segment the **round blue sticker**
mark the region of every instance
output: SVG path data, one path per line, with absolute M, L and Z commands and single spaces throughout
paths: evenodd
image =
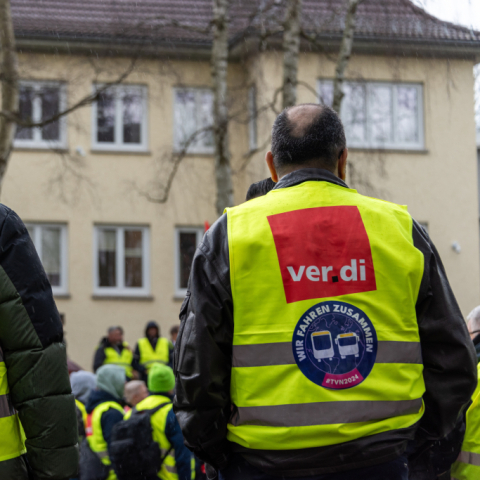
M 304 313 L 296 325 L 292 342 L 293 353 L 296 363 L 304 375 L 314 383 L 323 387 L 333 389 L 342 389 L 354 387 L 364 381 L 370 373 L 375 363 L 378 343 L 375 328 L 366 314 L 358 308 L 348 303 L 336 301 L 327 301 L 316 304 Z

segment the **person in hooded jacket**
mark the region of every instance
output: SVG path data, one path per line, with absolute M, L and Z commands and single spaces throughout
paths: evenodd
M 104 365 L 97 370 L 97 389 L 91 392 L 86 408 L 87 415 L 86 438 L 91 450 L 98 456 L 103 464 L 107 466 L 111 466 L 108 450 L 110 446 L 112 430 L 117 423 L 123 420 L 124 413 L 123 404 L 123 398 L 126 379 L 124 369 L 115 365 Z M 80 464 L 80 479 L 89 480 L 82 471 L 83 467 L 91 471 L 92 465 L 84 465 Z M 111 467 L 107 480 L 116 480 L 116 475 Z
M 77 421 L 79 437 L 79 445 L 85 434 L 85 428 L 87 416 L 86 407 L 90 394 L 96 387 L 96 375 L 90 372 L 84 371 L 79 371 L 77 372 L 73 372 L 70 376 L 70 380 L 73 394 L 75 398 L 77 413 Z
M 159 363 L 173 367 L 173 344 L 166 338 L 161 336 L 159 325 L 154 321 L 149 321 L 146 326 L 145 331 L 145 336 L 138 340 L 133 356 L 133 360 L 132 365 L 134 370 L 138 371 L 145 382 L 147 382 L 148 373 L 150 369 L 154 364 Z

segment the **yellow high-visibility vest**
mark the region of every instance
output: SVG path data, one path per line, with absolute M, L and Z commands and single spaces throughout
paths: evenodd
M 123 342 L 123 347 L 124 347 L 120 353 L 112 347 L 107 347 L 104 349 L 106 357 L 103 364 L 112 364 L 117 365 L 124 368 L 126 376 L 129 378 L 132 378 L 133 371 L 132 366 L 133 354 L 129 348 L 127 342 Z
M 466 430 L 461 452 L 456 462 L 453 464 L 451 472 L 452 480 L 476 480 L 480 479 L 480 381 L 472 397 L 473 401 L 468 410 L 466 416 Z M 478 366 L 478 374 L 480 377 L 480 363 Z
M 412 219 L 405 207 L 360 195 L 356 191 L 327 182 L 309 181 L 289 188 L 273 190 L 264 196 L 227 210 L 230 274 L 234 308 L 233 360 L 231 380 L 231 398 L 236 411 L 228 426 L 228 439 L 247 448 L 273 450 L 310 448 L 343 443 L 367 436 L 411 426 L 420 420 L 424 411 L 422 397 L 425 391 L 420 341 L 415 307 L 424 269 L 424 256 L 413 244 Z
M 111 462 L 108 453 L 108 447 L 102 431 L 101 420 L 103 414 L 112 408 L 117 410 L 123 415 L 125 410 L 117 403 L 112 401 L 108 401 L 98 405 L 89 415 L 88 413 L 85 427 L 87 440 L 92 451 L 98 455 L 104 465 L 110 466 Z M 117 477 L 112 467 L 110 469 L 109 475 L 106 480 L 116 480 Z
M 86 426 L 87 416 L 87 414 L 85 406 L 80 400 L 76 399 L 75 398 L 75 402 L 77 407 L 80 411 L 81 413 L 84 426 Z
M 157 476 L 163 480 L 178 480 L 175 458 L 175 452 L 172 447 L 165 434 L 166 423 L 168 414 L 172 409 L 172 405 L 171 400 L 167 397 L 159 395 L 151 395 L 140 402 L 135 406 L 136 410 L 140 411 L 153 409 L 164 403 L 169 403 L 163 407 L 151 416 L 151 422 L 153 433 L 153 439 L 160 447 L 162 458 L 166 455 L 165 459 Z M 195 475 L 195 461 L 192 454 L 191 464 L 192 472 L 191 478 L 194 479 Z M 127 420 L 131 417 L 132 411 L 130 410 L 125 415 L 124 419 Z
M 168 365 L 169 361 L 170 342 L 164 337 L 159 337 L 154 351 L 148 338 L 143 338 L 138 341 L 138 345 L 140 354 L 140 364 L 145 367 L 148 373 L 151 366 L 155 363 L 162 363 Z
M 24 441 L 25 439 L 22 427 L 18 417 L 18 414 L 13 407 L 10 399 L 6 365 L 3 358 L 3 353 L 0 347 L 0 438 L 0 462 L 12 459 L 26 453 Z

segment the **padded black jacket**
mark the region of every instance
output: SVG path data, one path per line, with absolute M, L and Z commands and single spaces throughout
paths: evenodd
M 194 257 L 187 294 L 180 311 L 181 325 L 175 349 L 176 394 L 174 407 L 188 447 L 200 458 L 218 468 L 225 466 L 232 451 L 241 453 L 249 463 L 270 474 L 287 476 L 303 476 L 343 471 L 386 462 L 400 456 L 415 437 L 415 443 L 440 439 L 451 431 L 468 403 L 476 385 L 476 355 L 463 318 L 451 289 L 438 253 L 425 231 L 416 221 L 413 225 L 413 243 L 424 255 L 424 273 L 416 306 L 423 360 L 426 391 L 424 395 L 425 413 L 420 422 L 409 428 L 385 432 L 338 445 L 296 450 L 257 450 L 247 449 L 226 439 L 228 421 L 235 409 L 230 398 L 230 379 L 232 362 L 233 314 L 233 302 L 230 284 L 229 255 L 227 232 L 227 216 L 223 215 L 207 232 Z M 327 181 L 346 187 L 345 183 L 328 171 L 319 169 L 302 169 L 284 176 L 274 188 L 287 188 L 308 180 Z
M 62 480 L 76 476 L 78 465 L 77 425 L 75 405 L 68 376 L 66 353 L 61 322 L 53 297 L 50 284 L 25 226 L 18 216 L 10 209 L 0 204 L 0 345 L 4 355 L 11 401 L 18 414 L 26 435 L 26 458 L 23 456 L 0 462 L 0 480 Z

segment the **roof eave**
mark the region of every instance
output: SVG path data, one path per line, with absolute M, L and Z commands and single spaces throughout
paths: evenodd
M 203 41 L 174 40 L 148 41 L 141 39 L 101 37 L 85 37 L 71 36 L 53 37 L 49 35 L 31 35 L 21 34 L 16 37 L 17 49 L 24 52 L 50 52 L 68 54 L 93 54 L 105 56 L 119 56 L 160 57 L 176 59 L 203 60 L 209 60 L 211 55 L 211 42 Z M 440 40 L 413 38 L 397 38 L 377 36 L 356 35 L 353 47 L 353 54 L 415 56 L 422 57 L 466 59 L 471 60 L 476 63 L 480 62 L 480 41 Z M 258 37 L 252 35 L 246 38 L 233 38 L 230 44 L 230 56 L 233 61 L 246 54 L 250 54 L 258 51 Z M 329 51 L 337 51 L 341 41 L 341 35 L 325 35 L 318 37 L 318 41 L 322 46 L 322 50 Z M 269 49 L 281 49 L 282 38 L 270 38 L 268 45 Z M 305 41 L 302 44 L 302 51 L 322 51 Z

